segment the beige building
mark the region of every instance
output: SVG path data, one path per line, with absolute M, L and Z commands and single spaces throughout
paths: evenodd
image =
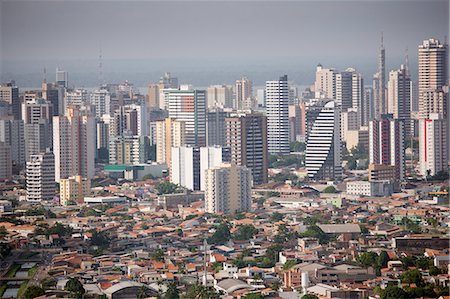
M 239 80 L 236 80 L 235 85 L 235 101 L 233 107 L 233 108 L 237 110 L 241 110 L 252 109 L 254 105 L 253 101 L 252 90 L 252 81 L 251 81 L 245 77 L 244 77 Z
M 389 180 L 391 182 L 396 180 L 395 175 L 395 166 L 393 165 L 372 164 L 371 164 L 370 163 L 368 168 L 369 176 L 369 181 Z
M 239 211 L 249 211 L 251 208 L 251 191 L 252 185 L 251 170 L 244 166 L 238 166 L 235 164 L 223 163 L 222 165 L 208 169 L 206 172 L 205 185 L 206 183 L 205 198 L 205 211 L 211 213 L 218 213 L 233 214 Z
M 90 180 L 77 175 L 78 176 L 73 176 L 66 179 L 60 179 L 60 204 L 65 206 L 73 203 L 77 203 L 82 204 L 85 196 L 89 195 L 90 191 Z
M 4 142 L 0 142 L 0 179 L 7 179 L 11 178 L 12 174 L 12 165 L 11 150 L 11 146 L 8 144 Z
M 156 161 L 159 163 L 164 163 L 170 166 L 171 164 L 171 147 L 179 147 L 185 145 L 185 122 L 176 120 L 171 118 L 167 118 L 163 121 L 156 122 Z
M 149 84 L 148 87 L 148 107 L 151 108 L 159 108 L 160 105 L 159 100 L 160 94 L 159 85 L 157 84 Z

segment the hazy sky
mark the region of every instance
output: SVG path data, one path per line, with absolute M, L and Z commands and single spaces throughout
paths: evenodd
M 60 64 L 73 67 L 75 72 L 83 72 L 75 62 L 83 60 L 86 64 L 86 72 L 95 72 L 100 45 L 103 52 L 105 77 L 112 73 L 148 72 L 148 76 L 152 77 L 150 69 L 189 69 L 228 66 L 232 68 L 242 66 L 244 71 L 251 72 L 252 64 L 262 73 L 265 69 L 279 71 L 278 66 L 289 65 L 294 61 L 309 68 L 308 72 L 314 73 L 314 66 L 319 62 L 337 67 L 352 66 L 365 72 L 369 72 L 376 67 L 376 55 L 380 40 L 380 32 L 383 31 L 389 65 L 400 65 L 405 49 L 409 48 L 410 62 L 416 64 L 417 46 L 424 38 L 435 37 L 442 39 L 448 34 L 449 18 L 449 1 L 211 1 L 133 1 L 1 1 L 1 29 L 0 33 L 2 70 L 3 77 L 22 76 L 26 73 L 38 73 L 44 63 L 50 68 Z

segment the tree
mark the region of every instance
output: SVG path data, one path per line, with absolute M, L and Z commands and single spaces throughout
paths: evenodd
M 329 186 L 325 188 L 322 192 L 323 193 L 338 193 L 337 189 L 333 186 Z
M 381 293 L 381 299 L 406 299 L 408 298 L 408 294 L 402 289 L 397 286 L 387 286 Z
M 178 193 L 182 192 L 182 188 L 180 186 L 169 181 L 163 181 L 155 186 L 158 195 L 171 194 Z
M 362 254 L 357 257 L 357 261 L 362 265 L 366 267 L 372 266 L 376 265 L 376 264 L 378 260 L 378 255 L 374 252 L 367 252 Z
M 150 258 L 151 256 L 151 259 L 158 261 L 164 261 L 164 258 L 165 254 L 163 250 L 159 248 L 157 249 L 153 252 L 152 251 Z
M 92 233 L 92 237 L 90 241 L 92 245 L 97 246 L 101 248 L 106 248 L 108 247 L 110 243 L 110 239 L 106 233 L 104 232 L 99 232 L 96 230 L 92 230 L 91 233 Z
M 415 262 L 415 266 L 419 269 L 425 270 L 429 269 L 430 265 L 432 264 L 432 260 L 430 258 L 424 257 L 419 257 Z
M 423 280 L 422 275 L 419 270 L 415 269 L 413 270 L 409 270 L 404 272 L 400 277 L 400 278 L 403 283 L 407 283 L 411 284 L 413 283 L 419 286 L 423 285 Z
M 197 283 L 192 285 L 188 287 L 186 292 L 185 294 L 181 296 L 181 298 L 186 299 L 202 299 L 219 298 L 219 294 L 213 289 L 210 287 L 206 287 L 202 285 Z
M 302 296 L 301 299 L 319 299 L 319 297 L 315 295 L 311 294 L 306 294 Z
M 229 241 L 231 237 L 231 235 L 228 223 L 224 222 L 222 222 L 216 229 L 213 235 L 208 238 L 207 242 L 210 244 L 219 245 L 223 245 Z
M 263 299 L 263 296 L 260 294 L 253 293 L 249 293 L 245 295 L 241 298 L 244 299 Z
M 271 220 L 274 222 L 277 222 L 283 220 L 284 216 L 285 215 L 278 212 L 274 212 L 271 216 Z
M 77 298 L 81 298 L 85 292 L 85 290 L 82 283 L 76 278 L 70 278 L 67 282 L 64 288 L 65 290 L 70 292 L 73 297 Z
M 284 270 L 288 270 L 297 264 L 297 261 L 295 260 L 287 260 L 285 264 L 283 265 L 282 269 Z
M 24 297 L 27 299 L 32 299 L 41 296 L 45 294 L 45 292 L 41 287 L 37 286 L 29 286 L 26 290 L 24 294 Z
M 378 255 L 377 263 L 380 267 L 384 268 L 387 267 L 387 263 L 388 263 L 390 259 L 386 251 L 382 250 L 384 251 L 381 251 L 379 257 Z
M 293 152 L 300 152 L 305 151 L 306 147 L 306 144 L 302 142 L 295 141 L 290 143 L 290 151 Z
M 253 226 L 254 225 L 248 224 L 250 225 L 244 225 L 238 226 L 238 228 L 234 236 L 234 239 L 237 240 L 248 240 L 258 233 L 258 229 Z
M 317 238 L 321 244 L 328 242 L 328 236 L 316 225 L 312 225 L 308 227 L 306 231 L 301 234 L 301 237 L 306 237 Z
M 441 274 L 441 270 L 437 267 L 433 265 L 434 266 L 430 266 L 429 270 L 429 274 L 432 276 L 435 276 Z
M 166 294 L 165 292 L 164 298 L 167 299 L 176 299 L 180 298 L 179 293 L 179 292 L 175 283 L 172 282 L 168 284 Z
M 276 262 L 278 261 L 279 253 L 280 252 L 282 251 L 283 247 L 280 245 L 272 245 L 268 247 L 266 251 L 266 257 L 271 261 Z

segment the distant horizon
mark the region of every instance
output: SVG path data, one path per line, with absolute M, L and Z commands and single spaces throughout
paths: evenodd
M 312 84 L 317 63 L 340 70 L 351 66 L 364 75 L 365 85 L 369 85 L 377 68 L 377 58 L 381 35 L 383 31 L 386 51 L 386 72 L 399 68 L 404 61 L 405 49 L 408 49 L 410 67 L 413 80 L 417 78 L 417 47 L 425 39 L 434 37 L 443 41 L 448 35 L 449 13 L 449 2 L 440 0 L 366 1 L 181 1 L 24 1 L 0 0 L 0 65 L 1 81 L 15 80 L 20 86 L 40 86 L 44 66 L 51 82 L 55 67 L 59 66 L 69 72 L 69 80 L 77 86 L 95 86 L 98 82 L 98 56 L 102 52 L 104 80 L 118 82 L 128 79 L 137 86 L 157 81 L 164 71 L 170 71 L 184 83 L 205 86 L 224 83 L 229 84 L 245 74 L 258 86 L 285 73 L 298 85 Z

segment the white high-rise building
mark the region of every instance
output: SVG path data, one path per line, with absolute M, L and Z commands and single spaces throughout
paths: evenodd
M 443 90 L 444 85 L 448 84 L 448 45 L 442 43 L 436 39 L 429 39 L 423 41 L 418 50 L 418 82 L 419 104 L 419 117 L 422 119 L 427 119 L 430 113 L 442 113 L 445 117 L 447 113 L 447 105 L 445 97 L 439 95 Z
M 194 146 L 206 146 L 206 93 L 204 90 L 183 89 L 179 90 L 168 90 L 165 94 L 165 98 L 168 105 L 168 110 L 169 118 L 173 118 L 185 122 L 185 143 Z
M 200 190 L 204 191 L 206 187 L 206 177 L 205 179 L 207 169 L 215 167 L 219 165 L 223 162 L 223 148 L 220 146 L 212 146 L 208 147 L 204 147 L 200 148 Z
M 268 147 L 269 154 L 289 154 L 290 150 L 289 143 L 289 91 L 287 74 L 279 78 L 279 80 L 266 82 L 266 103 L 267 125 Z
M 82 177 L 93 178 L 95 170 L 94 165 L 96 141 L 96 129 L 94 117 L 85 115 L 80 111 L 79 107 L 74 106 L 67 109 L 66 116 L 57 116 L 53 117 L 53 149 L 55 156 L 55 179 L 58 183 L 61 178 L 67 178 L 76 175 L 81 175 Z
M 443 118 L 442 114 L 435 113 L 431 113 L 427 119 L 419 119 L 419 140 L 420 172 L 423 176 L 434 175 L 441 171 L 447 171 L 448 155 L 447 151 L 448 147 L 448 138 L 447 134 L 448 130 L 448 124 L 447 119 Z
M 180 147 L 172 147 L 171 156 L 171 165 L 170 169 L 171 171 L 170 176 L 172 182 L 179 185 L 191 190 L 200 190 L 200 149 L 190 146 L 182 146 Z
M 315 97 L 317 98 L 336 99 L 336 76 L 338 72 L 336 70 L 323 68 L 323 67 L 320 63 L 316 69 L 316 77 L 314 86 L 315 90 Z
M 61 86 L 67 88 L 68 86 L 68 72 L 63 70 L 59 68 L 57 68 L 56 71 L 56 83 Z
M 93 91 L 90 95 L 90 98 L 91 104 L 95 106 L 96 117 L 99 118 L 106 114 L 110 114 L 110 95 L 108 91 L 104 89 L 99 89 L 101 90 L 97 90 Z
M 80 106 L 84 105 L 88 103 L 89 95 L 86 89 L 76 89 L 74 90 L 68 90 L 65 92 L 64 99 L 64 107 L 68 107 L 72 105 L 76 105 Z
M 49 151 L 39 154 L 31 155 L 29 161 L 27 161 L 26 170 L 26 179 L 27 193 L 26 197 L 27 201 L 33 201 L 52 200 L 55 194 L 55 163 L 54 154 L 48 150 Z
M 209 213 L 218 213 L 233 214 L 240 211 L 251 211 L 251 197 L 252 179 L 251 170 L 244 166 L 239 166 L 232 164 L 225 163 L 219 166 L 211 168 L 206 171 L 205 186 L 205 210 Z
M 309 178 L 314 180 L 337 179 L 342 175 L 341 156 L 340 125 L 340 111 L 335 105 L 335 101 L 329 101 L 324 106 L 320 105 L 311 109 L 315 109 L 317 113 L 310 113 L 307 115 L 314 119 L 308 119 L 308 127 L 305 156 L 305 164 Z

